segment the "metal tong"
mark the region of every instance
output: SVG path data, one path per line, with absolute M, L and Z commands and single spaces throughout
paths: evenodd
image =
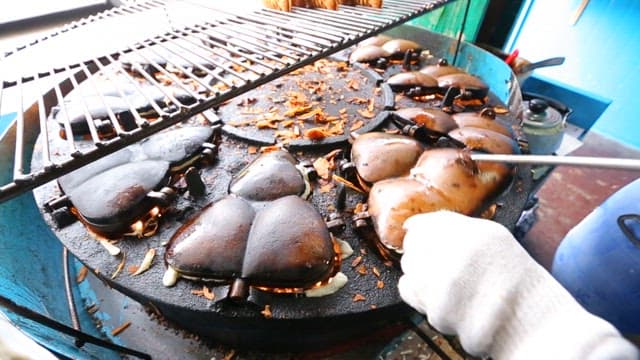
M 633 170 L 640 171 L 640 159 L 615 158 L 603 157 L 573 156 L 545 155 L 520 155 L 498 154 L 471 153 L 471 159 L 475 161 L 487 161 L 517 164 L 548 165 L 556 166 L 561 165 L 600 168 L 606 168 L 626 170 Z

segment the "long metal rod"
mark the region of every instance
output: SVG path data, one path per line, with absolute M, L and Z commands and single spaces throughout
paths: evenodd
M 467 1 L 464 14 L 462 21 L 461 27 L 459 31 L 456 44 L 456 48 L 454 53 L 454 57 L 452 63 L 453 65 L 457 65 L 457 61 L 459 54 L 461 45 L 463 40 L 465 28 L 466 28 L 466 24 L 470 7 L 471 0 L 467 0 Z
M 67 109 L 67 105 L 64 101 L 60 84 L 56 84 L 54 87 L 55 96 L 59 107 L 59 111 L 63 117 L 64 129 L 66 137 L 66 142 L 68 147 L 68 151 L 75 153 L 77 152 L 77 148 L 74 141 L 74 134 L 71 125 Z
M 22 83 L 22 79 L 18 79 L 19 95 L 19 108 L 17 113 L 16 124 L 16 141 L 15 150 L 14 165 L 13 174 L 14 180 L 21 180 L 24 173 L 24 158 L 23 160 L 24 152 L 24 135 L 25 131 L 24 118 L 25 109 L 24 104 L 24 93 L 23 88 L 19 85 Z
M 82 110 L 84 114 L 89 131 L 89 132 L 94 143 L 100 142 L 100 137 L 97 130 L 96 126 L 93 121 L 94 120 L 91 115 L 90 110 L 87 103 L 83 101 L 82 104 Z M 82 97 L 84 98 L 84 94 L 82 93 L 86 90 L 79 86 L 79 83 L 75 77 L 70 77 L 70 81 L 71 81 L 75 90 L 79 91 Z M 112 110 L 104 102 L 103 98 L 103 104 L 108 110 Z M 69 73 L 72 70 L 69 68 Z
M 249 43 L 253 43 L 253 41 L 247 41 L 246 37 L 252 40 L 259 40 L 265 43 L 262 46 L 272 45 L 286 49 L 294 53 L 300 53 L 306 56 L 310 56 L 314 53 L 298 47 L 292 46 L 286 42 L 291 40 L 277 33 L 271 33 L 266 36 L 264 31 L 260 31 L 256 26 L 250 26 L 254 29 L 244 28 L 249 24 L 220 20 L 219 25 L 216 29 L 217 31 L 229 36 L 239 37 L 242 41 L 246 41 Z M 321 48 L 306 43 L 305 46 L 314 51 L 321 51 Z M 201 26 L 207 30 L 214 28 L 210 23 L 206 23 Z M 228 34 L 229 31 L 234 32 L 233 36 Z M 291 53 L 287 55 L 291 58 Z M 239 35 L 235 33 L 241 33 Z
M 518 164 L 545 165 L 551 165 L 556 166 L 560 165 L 599 168 L 606 168 L 626 170 L 633 170 L 640 171 L 640 159 L 615 158 L 605 157 L 574 156 L 538 155 L 518 155 L 496 154 L 489 154 L 471 153 L 471 159 L 475 161 L 485 161 Z
M 200 26 L 198 30 L 202 31 L 202 35 L 206 35 L 219 38 L 225 38 L 226 42 L 237 47 L 242 47 L 246 49 L 248 45 L 261 50 L 263 52 L 262 56 L 274 62 L 287 65 L 289 62 L 268 53 L 269 51 L 267 45 L 255 41 L 256 36 L 250 38 L 247 36 L 239 36 L 236 34 L 230 34 L 219 26 L 217 27 L 208 27 Z M 260 64 L 271 69 L 276 69 L 280 67 L 260 61 Z M 285 55 L 284 53 L 280 53 L 281 57 Z
M 44 100 L 43 96 L 38 99 L 38 112 L 40 129 L 40 133 L 42 137 L 41 146 L 42 144 L 43 165 L 45 168 L 50 166 L 51 162 L 49 142 L 49 134 L 47 134 L 47 121 Z M 41 93 L 45 93 L 41 87 L 37 87 Z M 41 85 L 41 81 L 36 79 L 37 85 Z M 33 78 L 38 78 L 36 73 Z
M 69 312 L 70 317 L 73 328 L 79 331 L 82 331 L 75 304 L 72 287 L 70 270 L 69 266 L 69 262 L 68 249 L 65 247 L 63 247 L 63 267 L 64 279 L 65 291 Z M 84 345 L 84 341 L 76 337 L 75 344 L 78 348 Z
M 319 13 L 323 14 L 330 15 L 332 20 L 338 23 L 348 24 L 358 28 L 361 32 L 364 29 L 374 29 L 379 22 L 370 20 L 370 19 L 351 16 L 344 11 L 338 12 L 337 14 L 334 10 L 320 9 L 308 9 L 300 8 L 295 10 L 298 13 L 311 15 L 312 14 Z
M 349 30 L 345 29 L 339 29 L 339 24 L 330 24 L 322 19 L 322 12 L 316 12 L 315 16 L 312 17 L 298 14 L 296 11 L 282 16 L 278 11 L 270 11 L 270 15 L 275 19 L 279 19 L 285 22 L 293 22 L 295 25 L 300 26 L 304 25 L 305 27 L 320 30 L 320 34 L 334 41 L 340 41 L 350 35 L 355 35 L 362 32 L 359 30 L 353 30 L 353 27 Z

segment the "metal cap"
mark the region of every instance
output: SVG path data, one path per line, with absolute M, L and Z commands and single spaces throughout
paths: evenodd
M 537 128 L 551 128 L 557 126 L 563 122 L 563 116 L 559 111 L 549 105 L 546 100 L 538 99 L 533 99 L 526 103 L 527 107 L 524 113 L 523 121 L 525 125 Z

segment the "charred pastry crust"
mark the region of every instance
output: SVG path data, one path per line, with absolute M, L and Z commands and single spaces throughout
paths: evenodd
M 480 172 L 476 163 L 471 159 L 471 153 L 469 149 L 463 149 L 458 152 L 458 156 L 456 162 L 460 164 L 463 168 L 468 170 L 471 175 L 475 176 Z
M 367 6 L 377 8 L 381 8 L 382 6 L 382 0 L 339 0 L 340 5 L 347 5 L 352 6 L 356 5 Z
M 337 10 L 338 6 L 338 4 L 337 0 L 297 0 L 297 2 L 302 3 L 307 3 L 304 5 L 297 5 L 300 6 L 305 6 L 311 8 L 317 8 L 333 10 Z
M 367 6 L 377 8 L 382 8 L 382 0 L 263 0 L 263 5 L 267 8 L 289 12 L 292 7 L 318 8 L 322 9 L 337 10 L 338 4 L 347 5 L 356 5 Z

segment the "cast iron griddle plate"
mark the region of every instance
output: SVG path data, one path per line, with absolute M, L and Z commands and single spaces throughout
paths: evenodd
M 255 305 L 237 307 L 219 301 L 225 298 L 228 290 L 226 285 L 217 286 L 181 279 L 172 289 L 162 286 L 162 279 L 165 269 L 163 261 L 164 245 L 181 224 L 189 217 L 195 214 L 207 204 L 224 196 L 232 176 L 237 173 L 258 154 L 249 154 L 249 145 L 224 136 L 220 149 L 218 164 L 200 171 L 207 186 L 207 195 L 200 199 L 191 199 L 188 194 L 181 194 L 172 209 L 162 220 L 160 230 L 156 235 L 146 239 L 126 238 L 116 244 L 122 249 L 125 264 L 123 270 L 114 276 L 123 258 L 111 256 L 98 241 L 91 237 L 81 223 L 77 222 L 61 229 L 56 228 L 49 214 L 44 214 L 45 219 L 65 246 L 90 269 L 107 281 L 110 285 L 144 304 L 151 304 L 160 310 L 166 318 L 202 335 L 209 335 L 227 342 L 235 343 L 238 331 L 277 330 L 294 335 L 302 322 L 308 331 L 331 332 L 339 336 L 331 342 L 339 341 L 346 326 L 367 329 L 376 321 L 391 319 L 408 311 L 398 297 L 396 285 L 400 275 L 398 270 L 375 254 L 373 247 L 356 236 L 350 222 L 351 211 L 362 198 L 358 193 L 348 191 L 346 211 L 340 214 L 347 226 L 337 237 L 350 243 L 356 253 L 342 263 L 341 270 L 349 279 L 348 284 L 336 293 L 325 297 L 317 298 L 283 294 L 273 294 L 252 289 L 248 300 Z M 324 216 L 328 216 L 335 203 L 336 188 L 321 190 L 316 182 L 311 201 Z M 150 247 L 156 249 L 157 254 L 152 267 L 140 275 L 132 276 L 128 268 L 133 265 L 139 265 Z M 35 194 L 39 205 L 60 194 L 57 185 L 53 182 L 36 189 Z M 193 293 L 202 290 L 206 285 L 216 297 L 212 301 Z M 299 159 L 314 159 L 324 153 L 295 154 Z M 273 318 L 268 319 L 260 313 L 268 304 Z M 34 162 L 41 161 L 39 151 L 33 157 Z M 344 321 L 347 317 L 353 317 L 342 325 L 339 319 Z M 292 347 L 301 345 L 293 341 Z M 385 285 L 380 288 L 379 281 Z
M 218 108 L 218 115 L 225 124 L 224 131 L 238 138 L 254 143 L 268 145 L 276 143 L 285 143 L 294 149 L 312 146 L 331 146 L 346 142 L 350 132 L 368 132 L 380 125 L 385 119 L 385 115 L 379 116 L 381 111 L 393 107 L 393 95 L 388 85 L 382 83 L 382 78 L 374 71 L 359 64 L 349 65 L 343 61 L 329 58 L 320 60 L 237 97 Z M 311 128 L 321 129 L 329 135 L 325 138 L 313 140 L 304 134 Z M 295 114 L 295 109 L 306 108 Z
M 232 177 L 257 156 L 255 144 L 238 138 L 236 134 L 225 133 L 222 138 L 217 163 L 200 171 L 207 186 L 207 195 L 196 200 L 183 191 L 171 209 L 162 219 L 158 233 L 146 239 L 126 238 L 117 243 L 124 255 L 112 256 L 89 234 L 81 223 L 77 222 L 58 230 L 48 214 L 43 211 L 44 217 L 60 240 L 79 260 L 111 286 L 143 304 L 160 311 L 165 318 L 203 337 L 209 337 L 226 344 L 238 346 L 277 349 L 311 349 L 341 342 L 351 337 L 369 334 L 374 330 L 402 322 L 414 313 L 400 300 L 396 285 L 401 273 L 397 267 L 381 258 L 373 245 L 357 236 L 351 221 L 352 212 L 357 203 L 366 201 L 362 194 L 346 189 L 346 207 L 339 214 L 347 226 L 336 236 L 349 243 L 354 250 L 354 254 L 342 262 L 341 270 L 349 279 L 348 283 L 333 295 L 317 298 L 307 298 L 303 296 L 270 293 L 252 289 L 247 304 L 239 306 L 224 301 L 229 286 L 203 283 L 182 279 L 171 289 L 161 285 L 165 267 L 163 260 L 166 242 L 184 221 L 208 204 L 225 196 Z M 532 186 L 530 173 L 526 167 L 520 167 L 511 186 L 497 201 L 498 208 L 494 219 L 512 229 L 520 214 Z M 327 217 L 335 209 L 337 188 L 314 182 L 312 202 L 323 216 Z M 51 182 L 35 190 L 34 194 L 41 210 L 45 202 L 60 195 L 56 182 Z M 303 147 L 291 152 L 297 159 L 313 161 L 329 152 L 331 148 Z M 153 265 L 148 271 L 136 276 L 131 275 L 130 267 L 139 265 L 147 252 L 151 247 L 157 252 Z M 65 144 L 53 131 L 49 136 L 52 154 L 63 153 Z M 32 160 L 35 165 L 43 162 L 38 142 Z M 211 300 L 202 296 L 204 285 L 215 297 Z M 262 312 L 268 305 L 271 314 L 268 318 Z M 384 127 L 391 127 L 384 114 Z M 202 122 L 201 118 L 192 121 Z

